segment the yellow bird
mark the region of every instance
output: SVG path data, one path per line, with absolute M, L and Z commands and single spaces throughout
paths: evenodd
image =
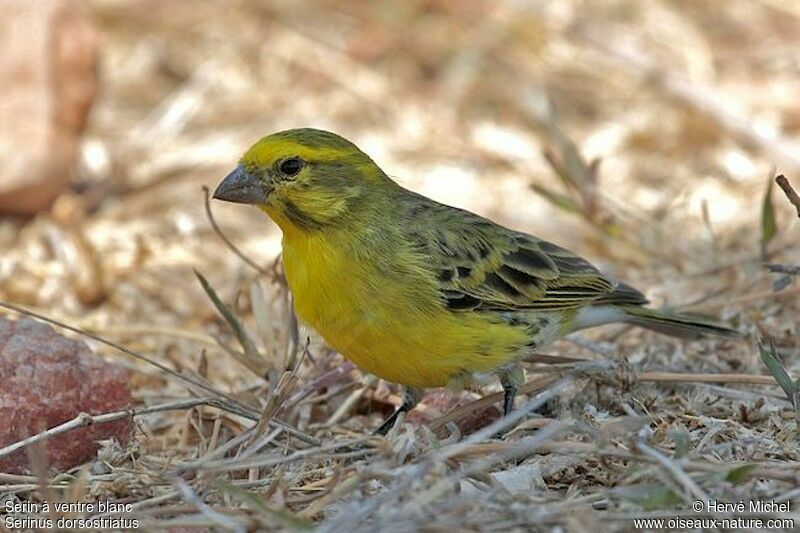
M 523 358 L 575 330 L 621 321 L 676 336 L 707 334 L 735 337 L 737 332 L 705 319 L 642 307 L 648 302 L 638 290 L 603 275 L 593 265 L 562 247 L 521 232 L 514 231 L 475 214 L 437 202 L 399 186 L 353 143 L 331 132 L 313 129 L 293 129 L 266 136 L 252 146 L 213 194 L 219 200 L 257 205 L 283 230 L 283 265 L 298 317 L 313 328 L 334 348 L 367 372 L 407 387 L 403 404 L 377 431 L 388 432 L 399 414 L 415 407 L 422 389 L 462 382 L 490 372 L 499 376 L 505 392 L 504 412 L 510 412 L 522 374 L 517 364 Z

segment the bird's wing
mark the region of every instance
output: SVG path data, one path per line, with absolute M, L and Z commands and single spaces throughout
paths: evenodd
M 541 310 L 556 310 L 574 308 L 589 304 L 614 303 L 642 304 L 648 302 L 643 295 L 628 285 L 613 282 L 587 261 L 565 249 L 523 233 L 510 230 L 472 213 L 439 204 L 431 203 L 412 214 L 419 228 L 419 218 L 428 218 L 424 231 L 412 233 L 412 240 L 419 249 L 428 265 L 433 268 L 445 305 L 453 311 L 534 309 Z

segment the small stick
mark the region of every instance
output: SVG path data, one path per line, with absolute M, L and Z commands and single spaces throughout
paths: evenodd
M 359 447 L 366 444 L 370 441 L 364 437 L 346 442 L 334 442 L 317 447 L 300 450 L 288 455 L 257 454 L 243 461 L 238 458 L 225 459 L 214 461 L 196 462 L 177 465 L 177 471 L 182 472 L 196 469 L 210 471 L 222 472 L 246 470 L 252 468 L 264 468 L 279 465 L 287 465 L 300 460 L 319 455 L 336 455 L 342 457 L 354 457 L 378 453 L 374 448 Z M 343 453 L 336 453 L 336 451 L 343 448 L 348 448 L 354 451 Z
M 799 218 L 800 216 L 800 196 L 793 188 L 786 177 L 784 175 L 780 175 L 775 178 L 776 182 L 784 192 L 788 199 L 791 204 L 796 208 Z
M 548 425 L 538 431 L 533 436 L 522 439 L 513 446 L 493 454 L 479 458 L 462 466 L 456 471 L 449 475 L 442 478 L 416 497 L 420 501 L 436 501 L 451 487 L 455 485 L 462 479 L 490 471 L 494 465 L 528 456 L 538 449 L 546 442 L 550 442 L 557 436 L 562 435 L 571 425 L 557 422 Z
M 286 402 L 292 404 L 298 403 L 320 389 L 326 388 L 330 389 L 332 386 L 340 381 L 356 368 L 354 364 L 350 361 L 346 362 L 320 375 L 292 395 Z
M 533 354 L 522 359 L 523 362 L 537 364 L 535 363 L 550 364 L 575 363 L 587 362 L 588 358 L 573 357 L 545 354 Z
M 651 371 L 653 372 L 635 372 L 636 381 L 676 383 L 714 383 L 737 384 L 776 385 L 772 377 L 767 375 L 722 373 L 691 373 Z M 536 369 L 537 373 L 544 373 L 555 374 L 562 373 L 570 367 L 558 366 L 540 367 Z M 502 396 L 502 391 L 485 397 L 498 398 Z
M 800 265 L 792 265 L 770 264 L 766 264 L 767 269 L 771 272 L 776 273 L 782 273 L 790 275 L 800 275 Z
M 369 387 L 370 386 L 363 386 L 352 392 L 344 401 L 329 419 L 326 424 L 328 427 L 338 423 L 343 417 L 349 413 L 352 408 L 361 398 Z
M 140 409 L 125 409 L 104 414 L 94 415 L 83 412 L 79 413 L 75 418 L 26 438 L 0 449 L 0 458 L 6 457 L 23 448 L 49 439 L 55 436 L 77 428 L 98 424 L 106 423 L 136 416 L 171 410 L 180 410 L 202 405 L 208 405 L 221 406 L 212 398 L 193 398 Z
M 337 482 L 335 486 L 325 494 L 311 503 L 308 507 L 298 512 L 297 516 L 301 518 L 310 519 L 316 516 L 331 503 L 352 492 L 357 489 L 361 481 L 355 473 L 352 473 L 343 480 Z
M 220 526 L 224 529 L 238 533 L 244 533 L 248 530 L 247 523 L 240 520 L 232 516 L 227 515 L 211 507 L 198 495 L 194 491 L 186 481 L 178 477 L 174 477 L 173 482 L 181 494 L 187 502 L 195 506 L 200 513 L 207 518 L 214 524 Z
M 663 372 L 640 372 L 636 374 L 636 381 L 663 383 L 715 383 L 738 384 L 772 385 L 776 384 L 772 377 L 764 375 L 719 373 L 713 374 Z M 430 430 L 435 431 L 451 422 L 456 422 L 465 418 L 475 412 L 494 404 L 502 399 L 503 392 L 497 392 L 456 408 L 433 420 L 426 425 Z M 557 379 L 551 376 L 527 382 L 521 387 L 519 392 L 523 394 L 530 394 L 546 387 Z M 552 368 L 553 372 L 561 372 L 564 368 Z M 546 368 L 542 368 L 538 371 L 546 371 Z
M 764 375 L 742 374 L 713 374 L 691 373 L 659 372 L 642 372 L 636 374 L 637 381 L 657 382 L 668 383 L 715 383 L 742 384 L 775 385 L 775 380 L 770 376 Z
M 503 391 L 487 395 L 468 404 L 457 407 L 428 423 L 427 426 L 431 431 L 435 431 L 449 423 L 460 421 L 474 413 L 497 403 L 503 399 Z M 522 394 L 533 394 L 547 387 L 559 379 L 555 376 L 548 376 L 527 382 L 520 387 L 518 392 Z
M 768 299 L 774 300 L 785 299 L 796 296 L 800 293 L 800 287 L 792 287 L 776 293 L 773 289 L 758 292 L 750 294 L 745 294 L 737 296 L 732 296 L 726 300 L 715 302 L 709 302 L 698 305 L 693 305 L 691 309 L 701 311 L 709 311 L 728 306 L 745 306 L 761 300 Z
M 264 269 L 253 260 L 248 257 L 235 245 L 226 236 L 216 222 L 212 214 L 209 196 L 209 188 L 203 185 L 202 189 L 205 196 L 205 210 L 210 223 L 213 229 L 221 239 L 231 250 L 235 254 L 244 262 L 260 274 L 264 275 L 268 274 L 268 271 Z
M 644 455 L 654 460 L 668 471 L 675 479 L 683 485 L 686 490 L 694 499 L 705 503 L 709 501 L 709 497 L 685 471 L 676 463 L 655 449 L 640 441 L 636 443 L 636 448 Z

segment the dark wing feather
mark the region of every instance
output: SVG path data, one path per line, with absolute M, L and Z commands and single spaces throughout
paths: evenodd
M 575 308 L 594 303 L 612 304 L 616 303 L 639 304 L 647 303 L 645 297 L 629 286 L 612 282 L 587 261 L 565 249 L 528 235 L 510 230 L 469 212 L 442 205 L 417 196 L 419 202 L 410 207 L 408 215 L 416 223 L 406 225 L 410 228 L 425 228 L 410 231 L 410 239 L 422 254 L 425 264 L 435 269 L 437 282 L 445 305 L 453 311 L 530 309 L 555 310 Z

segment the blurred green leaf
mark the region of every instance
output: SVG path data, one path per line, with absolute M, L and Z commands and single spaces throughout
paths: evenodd
M 556 175 L 568 190 L 570 189 L 579 192 L 583 191 L 590 183 L 588 166 L 586 164 L 577 148 L 568 138 L 559 131 L 554 137 L 558 145 L 558 156 L 548 149 L 544 154 L 546 159 L 550 164 Z
M 776 236 L 777 228 L 772 197 L 773 185 L 773 180 L 771 176 L 769 177 L 762 204 L 761 217 L 761 241 L 762 255 L 766 256 L 768 243 Z
M 662 485 L 651 485 L 653 486 L 636 487 L 636 491 L 622 496 L 626 499 L 641 506 L 645 510 L 649 510 L 662 509 L 666 507 L 673 507 L 683 503 L 682 498 L 671 489 Z
M 771 341 L 768 350 L 760 340 L 758 346 L 762 360 L 767 367 L 773 377 L 781 387 L 792 404 L 794 405 L 796 400 L 798 385 L 791 379 L 778 356 L 773 343 Z
M 583 158 L 578 147 L 561 128 L 552 102 L 547 92 L 534 89 L 528 93 L 526 110 L 537 123 L 544 128 L 548 136 L 555 146 L 555 149 L 548 149 L 544 151 L 544 157 L 552 167 L 555 173 L 567 190 L 571 190 L 581 194 L 593 184 L 594 176 L 590 167 Z
M 743 465 L 737 466 L 727 471 L 723 479 L 735 485 L 737 485 L 745 481 L 749 478 L 749 474 L 758 466 L 754 464 L 745 464 Z
M 791 284 L 792 280 L 792 276 L 788 275 L 785 275 L 778 278 L 773 281 L 773 289 L 775 292 L 779 292 Z
M 678 426 L 671 428 L 668 432 L 668 434 L 675 444 L 674 458 L 680 458 L 686 456 L 691 449 L 691 439 L 688 430 L 682 426 Z
M 293 530 L 309 530 L 313 528 L 313 523 L 298 517 L 289 511 L 282 509 L 273 509 L 268 506 L 265 501 L 256 494 L 219 479 L 212 481 L 211 486 L 224 493 L 239 501 L 257 515 L 261 515 L 264 525 L 273 525 L 276 523 Z
M 552 204 L 557 207 L 568 212 L 581 215 L 583 213 L 581 205 L 571 198 L 563 194 L 551 190 L 543 186 L 534 183 L 530 186 L 535 192 L 542 196 Z

